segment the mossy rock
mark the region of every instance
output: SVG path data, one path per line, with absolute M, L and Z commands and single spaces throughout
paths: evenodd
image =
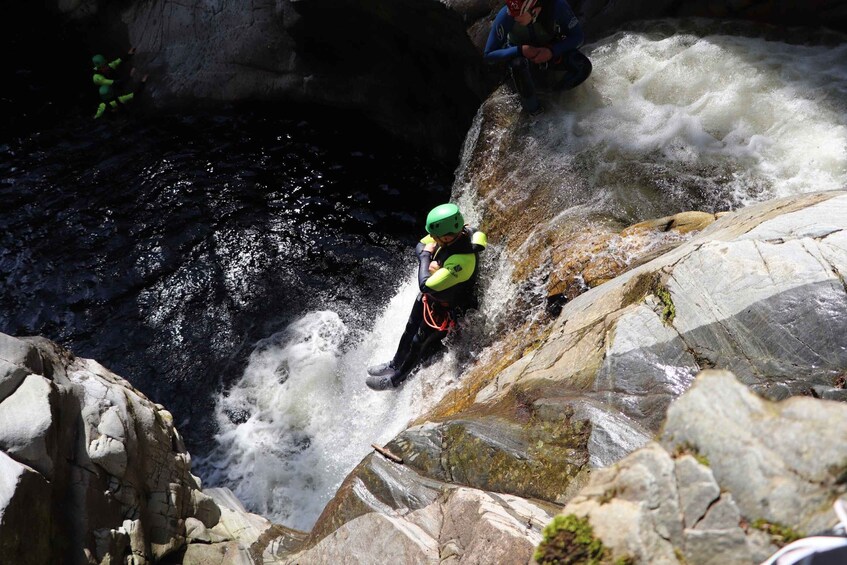
M 564 515 L 559 514 L 542 531 L 543 539 L 535 551 L 534 558 L 540 565 L 596 565 L 608 563 L 612 563 L 609 550 L 603 545 L 602 541 L 595 537 L 592 527 L 587 519 L 578 517 L 573 514 Z M 619 561 L 620 565 L 624 565 L 628 560 Z

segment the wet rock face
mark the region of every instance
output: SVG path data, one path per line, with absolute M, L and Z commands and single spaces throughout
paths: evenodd
M 477 107 L 505 77 L 502 67 L 485 65 L 480 58 L 494 14 L 503 4 L 496 0 L 453 0 L 448 2 L 403 0 L 367 2 L 340 0 L 330 6 L 316 0 L 294 0 L 215 4 L 178 4 L 160 1 L 114 5 L 92 0 L 84 2 L 56 3 L 50 8 L 79 25 L 89 26 L 101 43 L 122 51 L 128 43 L 139 48 L 134 63 L 150 75 L 144 97 L 158 108 L 175 108 L 223 102 L 258 100 L 328 105 L 363 114 L 393 135 L 450 162 L 455 160 Z M 800 2 L 730 1 L 626 3 L 607 0 L 573 1 L 572 5 L 586 29 L 589 42 L 600 39 L 627 22 L 667 17 L 701 17 L 744 20 L 781 25 L 819 27 L 847 31 L 847 3 L 839 1 Z
M 518 496 L 553 501 L 564 498 L 565 492 L 572 488 L 571 483 L 581 481 L 581 474 L 587 465 L 587 444 L 591 431 L 586 422 L 575 416 L 574 410 L 568 405 L 555 406 L 547 403 L 542 410 L 527 407 L 527 417 L 519 417 L 517 422 L 505 418 L 489 416 L 464 420 L 454 420 L 439 426 L 425 425 L 408 429 L 390 444 L 409 466 L 430 477 L 450 483 L 462 484 L 488 491 L 509 492 Z

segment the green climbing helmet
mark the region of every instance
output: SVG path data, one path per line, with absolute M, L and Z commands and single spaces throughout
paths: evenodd
M 97 54 L 92 57 L 92 63 L 94 67 L 94 68 L 98 68 L 107 64 L 107 62 L 104 56 L 100 54 Z
M 431 210 L 426 219 L 426 230 L 430 235 L 440 237 L 449 234 L 459 233 L 464 228 L 464 219 L 457 205 L 448 203 L 438 206 Z
M 99 88 L 99 93 L 102 100 L 107 100 L 111 99 L 113 94 L 113 90 L 112 86 L 108 85 L 101 85 Z

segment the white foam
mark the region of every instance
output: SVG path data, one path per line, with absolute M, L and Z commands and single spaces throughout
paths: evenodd
M 633 191 L 640 184 L 649 184 L 668 195 L 679 185 L 713 191 L 712 200 L 727 199 L 735 205 L 806 192 L 842 188 L 847 181 L 847 44 L 836 47 L 790 45 L 754 38 L 719 35 L 701 37 L 686 34 L 659 39 L 647 34 L 623 33 L 585 49 L 593 62 L 594 72 L 581 87 L 556 97 L 554 107 L 532 133 L 525 154 L 513 160 L 525 163 L 513 173 L 528 184 L 557 181 L 567 191 L 580 157 L 591 165 L 583 181 L 593 198 L 600 199 L 605 191 Z M 546 167 L 536 166 L 544 159 Z
M 337 314 L 330 311 L 311 311 L 282 331 L 257 344 L 241 379 L 217 399 L 218 446 L 210 456 L 197 462 L 209 483 L 229 486 L 248 509 L 292 528 L 309 530 L 346 475 L 372 450 L 371 443 L 385 443 L 405 428 L 410 420 L 427 409 L 457 383 L 455 360 L 449 353 L 437 364 L 417 372 L 400 390 L 376 392 L 365 386 L 366 366 L 391 359 L 417 293 L 416 279 L 410 278 L 398 291 L 374 325 L 374 330 L 349 342 L 350 332 Z

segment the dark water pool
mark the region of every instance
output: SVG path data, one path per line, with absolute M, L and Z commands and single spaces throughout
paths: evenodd
M 0 331 L 14 335 L 42 335 L 72 349 L 79 356 L 95 358 L 172 411 L 191 451 L 202 453 L 208 445 L 213 392 L 238 376 L 253 345 L 307 310 L 326 307 L 363 323 L 392 295 L 395 279 L 407 266 L 408 245 L 421 231 L 426 210 L 448 198 L 452 166 L 427 161 L 376 134 L 373 128 L 348 116 L 312 110 L 281 114 L 276 108 L 251 105 L 190 114 L 109 116 L 96 122 L 83 114 L 14 138 L 0 148 Z

